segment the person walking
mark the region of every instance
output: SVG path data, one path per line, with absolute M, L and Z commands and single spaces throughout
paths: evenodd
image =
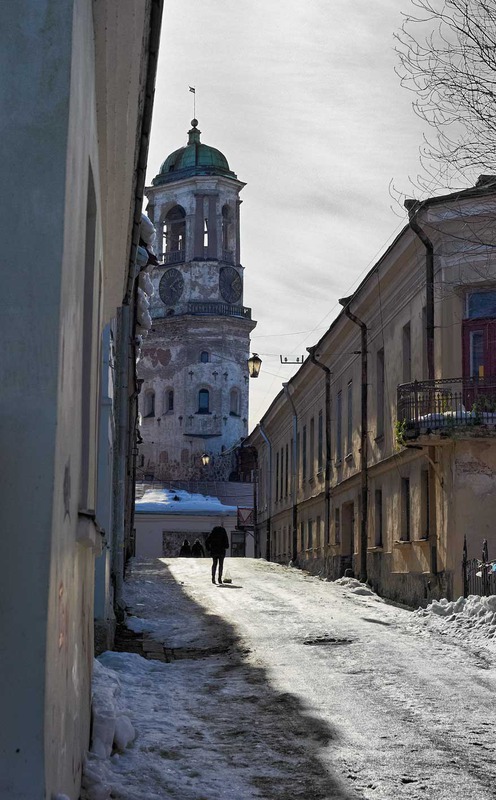
M 218 566 L 218 584 L 222 586 L 222 577 L 224 561 L 226 551 L 229 547 L 229 540 L 227 532 L 223 526 L 217 525 L 212 530 L 205 540 L 205 544 L 212 558 L 212 567 L 211 571 L 212 577 L 212 583 L 216 584 L 215 577 Z
M 179 554 L 180 557 L 191 557 L 191 547 L 188 539 L 185 539 L 182 546 L 181 546 Z
M 199 558 L 199 557 L 203 558 L 205 556 L 205 552 L 202 544 L 201 543 L 199 538 L 196 539 L 191 548 L 191 553 L 192 557 Z

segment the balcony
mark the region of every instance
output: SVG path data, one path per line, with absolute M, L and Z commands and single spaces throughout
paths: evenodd
M 251 308 L 241 306 L 231 305 L 226 303 L 214 302 L 189 302 L 187 305 L 187 313 L 197 315 L 204 315 L 227 316 L 241 317 L 247 319 L 251 319 Z
M 160 254 L 159 259 L 162 263 L 167 264 L 183 263 L 185 260 L 185 249 L 181 250 L 176 250 L 167 252 Z
M 407 383 L 397 387 L 397 414 L 398 422 L 401 427 L 401 435 L 405 440 L 416 439 L 422 436 L 434 434 L 447 437 L 454 432 L 472 428 L 491 430 L 496 430 L 496 377 L 478 378 L 457 378 Z

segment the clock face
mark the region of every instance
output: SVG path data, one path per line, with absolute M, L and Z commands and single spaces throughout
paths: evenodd
M 180 271 L 174 268 L 172 268 L 165 271 L 159 283 L 159 294 L 161 299 L 165 305 L 174 305 L 182 295 L 184 287 L 184 280 Z
M 219 283 L 220 292 L 224 300 L 229 303 L 237 303 L 241 297 L 242 289 L 242 282 L 241 277 L 235 268 L 230 266 L 220 268 Z

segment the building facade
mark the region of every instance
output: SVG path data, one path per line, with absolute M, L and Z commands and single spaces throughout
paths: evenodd
M 142 345 L 139 373 L 142 383 L 140 398 L 140 433 L 143 440 L 139 448 L 138 476 L 159 480 L 208 478 L 227 481 L 233 468 L 232 450 L 248 432 L 248 366 L 250 334 L 256 324 L 251 318 L 251 309 L 243 306 L 244 271 L 240 261 L 240 192 L 244 185 L 230 169 L 226 158 L 220 151 L 201 142 L 197 119 L 193 120 L 186 145 L 168 156 L 147 192 L 149 203 L 147 211 L 157 230 L 156 250 L 159 262 L 151 274 L 154 291 L 150 311 L 152 326 Z M 201 462 L 204 454 L 209 456 L 208 468 Z
M 3 554 L 4 577 L 0 587 L 0 705 L 4 722 L 0 731 L 0 796 L 20 800 L 43 800 L 56 797 L 80 798 L 82 764 L 89 745 L 94 632 L 95 562 L 106 542 L 98 514 L 110 521 L 109 500 L 97 495 L 98 475 L 108 471 L 104 480 L 111 494 L 112 422 L 100 412 L 100 401 L 112 401 L 110 387 L 101 390 L 103 348 L 110 354 L 108 325 L 121 308 L 133 309 L 135 255 L 138 242 L 145 165 L 162 6 L 158 0 L 73 0 L 36 0 L 9 9 L 8 22 L 2 29 L 3 89 L 8 100 L 2 126 L 5 159 L 1 197 L 5 263 L 15 265 L 15 280 L 5 282 L 0 320 L 4 349 L 1 368 L 0 433 L 2 446 L 1 529 L 8 538 Z M 108 618 L 108 593 L 102 593 L 99 613 Z M 137 391 L 131 375 L 125 386 L 128 399 Z M 135 355 L 126 338 L 127 363 L 134 364 Z M 101 571 L 105 581 L 111 573 L 107 562 Z M 99 419 L 108 426 L 99 438 Z M 118 531 L 122 545 L 124 529 Z
M 342 300 L 343 309 L 296 374 L 282 390 L 248 439 L 258 450 L 258 536 L 265 541 L 265 552 L 271 559 L 293 563 L 334 579 L 349 569 L 385 596 L 416 606 L 438 597 L 457 597 L 463 593 L 462 562 L 465 542 L 468 557 L 478 557 L 486 539 L 490 554 L 496 555 L 496 538 L 493 521 L 496 510 L 496 178 L 482 175 L 475 188 L 418 203 L 408 201 L 409 223 L 351 296 Z

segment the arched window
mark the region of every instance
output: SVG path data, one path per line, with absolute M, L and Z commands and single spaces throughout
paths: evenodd
M 153 390 L 149 390 L 145 393 L 144 402 L 144 410 L 143 417 L 155 417 L 155 393 Z
M 202 351 L 200 355 L 200 362 L 203 363 L 208 363 L 209 361 L 209 353 L 206 351 Z
M 184 261 L 185 251 L 185 211 L 181 206 L 176 205 L 167 213 L 161 224 L 162 231 L 161 244 L 161 250 L 162 260 L 166 263 L 179 263 Z
M 199 392 L 198 413 L 205 414 L 209 413 L 209 391 L 205 389 L 201 389 Z
M 230 393 L 230 415 L 235 416 L 240 416 L 240 393 L 237 388 L 233 388 Z
M 174 408 L 174 391 L 171 389 L 165 392 L 165 413 L 173 412 Z

